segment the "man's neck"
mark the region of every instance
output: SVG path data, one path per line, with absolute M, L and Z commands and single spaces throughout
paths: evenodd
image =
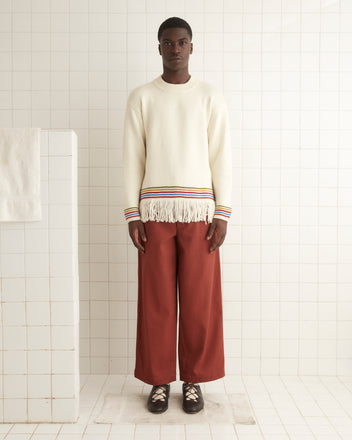
M 181 84 L 185 83 L 190 79 L 190 75 L 188 71 L 189 70 L 181 71 L 175 71 L 177 72 L 171 71 L 166 71 L 164 68 L 164 71 L 162 75 L 162 79 L 167 82 L 169 83 L 176 84 Z

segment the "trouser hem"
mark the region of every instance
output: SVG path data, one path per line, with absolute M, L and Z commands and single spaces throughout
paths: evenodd
M 225 373 L 221 373 L 221 374 L 209 376 L 194 376 L 180 375 L 180 380 L 185 382 L 194 383 L 200 383 L 214 381 L 222 378 L 225 377 Z
M 176 376 L 163 377 L 155 378 L 148 377 L 134 373 L 134 377 L 148 384 L 153 385 L 158 385 L 167 384 L 171 382 L 176 381 Z

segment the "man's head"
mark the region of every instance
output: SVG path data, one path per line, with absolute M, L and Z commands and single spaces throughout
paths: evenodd
M 188 65 L 189 55 L 193 52 L 192 35 L 192 30 L 188 23 L 183 19 L 176 17 L 171 17 L 164 21 L 160 26 L 158 32 L 159 48 L 159 52 L 163 60 L 164 69 L 176 71 L 184 69 L 188 69 Z

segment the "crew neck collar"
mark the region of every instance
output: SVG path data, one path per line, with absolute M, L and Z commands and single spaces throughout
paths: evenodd
M 158 87 L 166 91 L 179 93 L 186 92 L 194 88 L 197 83 L 197 80 L 191 75 L 187 82 L 183 83 L 175 84 L 167 82 L 162 78 L 162 75 L 159 75 L 158 77 L 153 80 L 154 84 Z

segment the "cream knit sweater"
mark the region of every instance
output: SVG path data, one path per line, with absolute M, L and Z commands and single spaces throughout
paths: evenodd
M 133 90 L 128 97 L 125 119 L 123 144 L 124 154 L 125 217 L 127 222 L 140 219 L 144 222 L 149 220 L 171 222 L 212 221 L 213 217 L 228 220 L 231 214 L 231 153 L 228 112 L 223 95 L 214 85 L 192 77 L 184 84 L 172 84 L 164 81 L 160 75 L 152 81 Z

